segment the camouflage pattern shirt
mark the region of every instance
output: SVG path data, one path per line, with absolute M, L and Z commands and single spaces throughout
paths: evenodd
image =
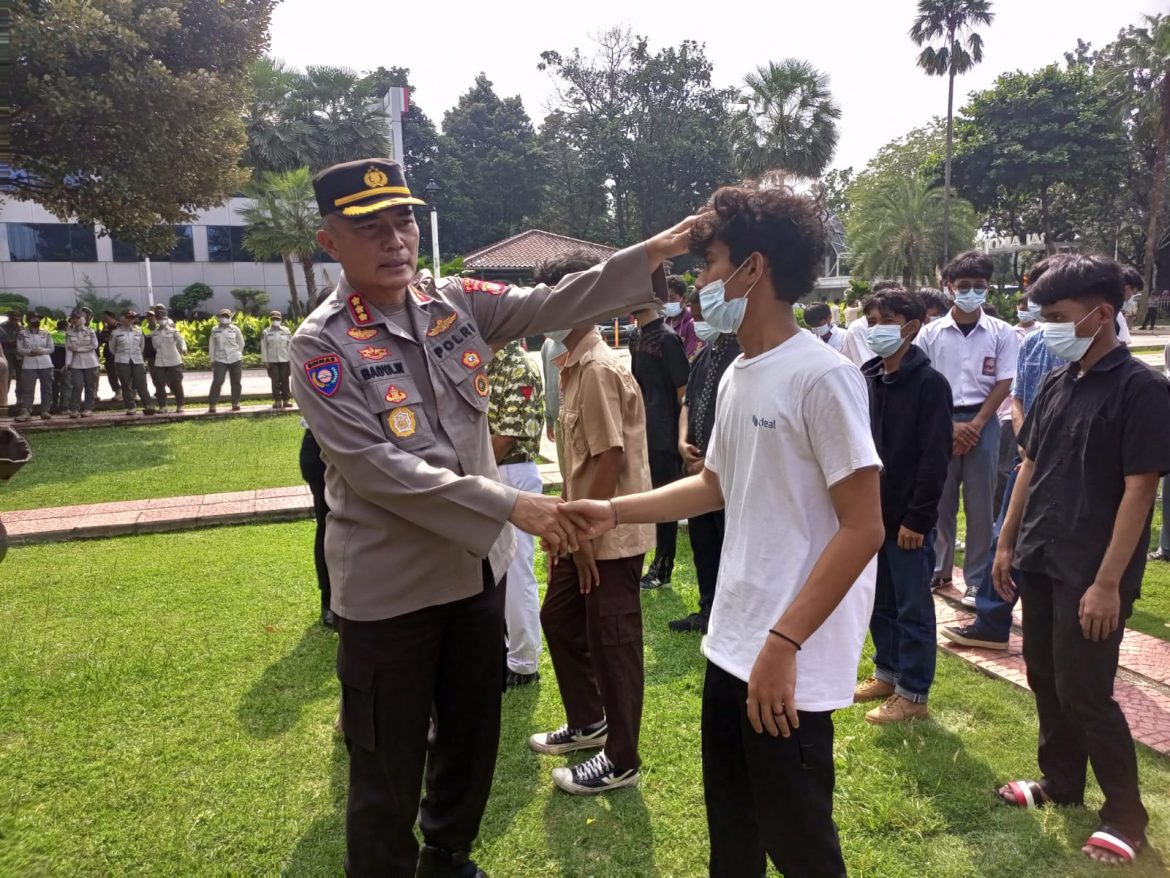
M 490 386 L 488 417 L 489 432 L 493 435 L 513 437 L 517 440 L 499 464 L 503 465 L 535 461 L 540 448 L 541 436 L 544 430 L 544 405 L 543 382 L 539 371 L 528 357 L 519 341 L 513 341 L 496 353 L 487 369 Z

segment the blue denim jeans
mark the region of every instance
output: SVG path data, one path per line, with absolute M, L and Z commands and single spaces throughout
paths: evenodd
M 935 675 L 936 657 L 936 627 L 934 602 L 930 587 L 934 563 L 931 535 L 927 535 L 923 548 L 903 551 L 894 539 L 887 539 L 879 552 L 875 601 L 870 627 L 875 649 L 875 677 L 894 686 L 896 694 L 917 703 L 925 703 Z
M 976 599 L 976 608 L 977 616 L 974 624 L 979 634 L 990 640 L 1005 641 L 1009 639 L 1013 610 L 1018 599 L 1018 595 L 1010 601 L 1004 601 L 995 590 L 992 579 L 992 571 L 1000 533 L 1003 525 L 1017 479 L 1020 462 L 1017 460 L 1006 483 L 1003 501 L 1000 512 L 993 529 L 993 538 L 985 575 L 980 584 Z M 1018 573 L 1013 567 L 1012 574 L 1013 581 L 1018 582 Z

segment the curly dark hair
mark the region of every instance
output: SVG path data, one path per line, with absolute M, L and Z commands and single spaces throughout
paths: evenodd
M 549 259 L 537 265 L 534 271 L 534 279 L 536 283 L 552 286 L 558 283 L 567 275 L 587 270 L 603 261 L 601 257 L 582 248 L 578 248 Z
M 797 194 L 787 187 L 765 188 L 751 182 L 740 185 L 720 188 L 702 210 L 691 231 L 690 250 L 701 257 L 715 240 L 727 245 L 733 263 L 740 265 L 755 251 L 766 257 L 775 294 L 779 300 L 794 303 L 813 290 L 822 264 L 826 245 L 823 208 L 813 197 Z
M 1063 253 L 1047 257 L 1034 265 L 1031 271 L 1032 282 L 1028 290 L 1032 301 L 1040 305 L 1050 305 L 1064 299 L 1097 300 L 1112 305 L 1115 311 L 1120 311 L 1124 297 L 1124 280 L 1122 266 L 1114 260 L 1105 256 L 1076 253 Z
M 687 297 L 687 285 L 686 281 L 683 277 L 676 275 L 668 275 L 666 281 L 668 291 L 684 299 Z

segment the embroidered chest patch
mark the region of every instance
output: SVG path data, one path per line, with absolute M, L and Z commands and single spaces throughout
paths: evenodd
M 461 360 L 462 364 L 469 369 L 474 369 L 479 367 L 482 362 L 480 355 L 476 351 L 470 350 L 465 352 Z
M 417 430 L 417 417 L 410 407 L 403 406 L 392 410 L 387 417 L 387 423 L 392 433 L 398 438 L 406 438 L 414 435 Z
M 384 397 L 385 401 L 392 404 L 396 404 L 404 402 L 408 397 L 408 393 L 404 391 L 396 385 L 391 385 L 388 389 Z
M 458 318 L 458 314 L 454 313 L 446 317 L 440 318 L 427 332 L 427 336 L 433 338 L 449 330 Z
M 352 338 L 359 341 L 368 341 L 377 335 L 378 330 L 374 328 L 366 328 L 352 327 L 347 330 L 347 335 Z
M 384 347 L 367 346 L 357 351 L 363 360 L 378 361 L 385 359 L 390 353 L 388 348 Z
M 340 357 L 333 354 L 328 354 L 307 361 L 304 365 L 305 372 L 311 386 L 320 394 L 327 397 L 332 397 L 336 393 L 341 381 L 342 369 Z

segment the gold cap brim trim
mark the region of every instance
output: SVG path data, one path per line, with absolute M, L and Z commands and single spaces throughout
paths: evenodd
M 408 198 L 390 198 L 363 205 L 359 205 L 343 208 L 340 212 L 343 216 L 350 217 L 362 216 L 377 212 L 394 207 L 407 205 L 426 206 L 426 202 L 416 198 L 410 197 Z

